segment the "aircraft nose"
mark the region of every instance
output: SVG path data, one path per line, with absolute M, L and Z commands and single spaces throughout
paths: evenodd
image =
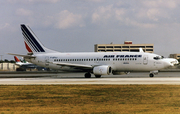
M 167 59 L 165 65 L 165 66 L 170 67 L 172 67 L 180 63 L 177 61 L 179 60 L 175 59 L 170 58 L 172 59 Z
M 175 65 L 179 64 L 178 60 L 176 59 L 173 60 L 175 61 L 171 61 L 171 64 Z

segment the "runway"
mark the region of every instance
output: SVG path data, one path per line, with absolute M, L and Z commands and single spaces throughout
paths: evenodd
M 150 73 L 133 73 L 126 75 L 115 75 L 102 76 L 102 78 L 96 78 L 92 76 L 92 78 L 84 78 L 84 74 L 82 73 L 69 73 L 51 74 L 14 74 L 14 78 L 12 78 L 13 74 L 9 74 L 11 75 L 11 78 L 5 78 L 6 75 L 8 76 L 8 74 L 4 75 L 3 79 L 0 74 L 0 85 L 54 85 L 73 84 L 112 84 L 123 85 L 144 84 L 169 84 L 180 85 L 180 72 L 162 72 L 157 75 L 155 77 L 151 78 L 147 75 Z
M 116 78 L 96 79 L 58 79 L 38 78 L 20 78 L 16 79 L 1 79 L 0 84 L 1 85 L 47 85 L 70 84 L 111 84 L 124 85 L 140 84 L 169 84 L 180 85 L 180 78 L 122 78 L 114 79 Z

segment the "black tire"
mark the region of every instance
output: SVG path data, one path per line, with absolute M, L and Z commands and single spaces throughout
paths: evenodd
M 101 78 L 101 75 L 95 75 L 96 78 Z
M 154 77 L 154 75 L 155 74 L 151 73 L 150 72 L 149 77 Z
M 84 74 L 85 78 L 91 78 L 91 74 L 88 72 L 89 73 L 85 73 L 85 76 Z

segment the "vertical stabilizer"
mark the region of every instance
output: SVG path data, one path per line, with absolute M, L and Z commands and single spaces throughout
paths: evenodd
M 15 55 L 14 58 L 16 62 L 21 62 Z
M 22 24 L 21 23 L 21 28 L 24 39 L 25 45 L 26 48 L 29 53 L 46 53 L 44 52 L 48 53 L 57 52 L 52 50 L 51 50 L 43 46 L 43 44 L 39 41 L 37 37 L 30 28 L 29 26 Z

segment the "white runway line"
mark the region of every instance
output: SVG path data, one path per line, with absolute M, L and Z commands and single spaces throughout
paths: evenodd
M 13 78 L 9 79 L 0 79 L 0 85 L 52 85 L 50 84 L 54 85 L 59 84 L 59 85 L 64 84 L 113 84 L 120 85 L 141 84 L 167 84 L 180 85 L 180 78 L 103 78 L 95 79 L 97 78 L 91 79 L 75 79 L 77 78 L 71 79 L 66 79 L 56 78 L 58 79 L 50 78 Z

